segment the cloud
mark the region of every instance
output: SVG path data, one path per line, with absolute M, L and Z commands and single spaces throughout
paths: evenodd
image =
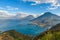
M 34 2 L 34 6 L 35 5 L 43 3 L 52 3 L 53 4 L 57 2 L 56 0 L 22 0 L 25 2 Z
M 20 18 L 24 18 L 30 15 L 34 16 L 35 18 L 41 15 L 37 14 L 30 14 L 22 12 L 20 12 L 12 13 L 12 14 L 5 10 L 0 10 L 0 19 L 13 19 Z
M 0 10 L 0 15 L 8 15 L 8 11 L 2 10 Z
M 5 16 L 9 15 L 7 16 L 11 15 L 15 15 L 16 14 L 12 14 L 5 10 L 0 10 L 0 15 L 7 15 Z
M 44 13 L 37 14 L 31 13 L 20 12 L 12 13 L 7 12 L 9 11 L 4 10 L 0 10 L 0 18 L 3 18 L 1 17 L 6 18 L 23 18 L 30 15 L 34 16 L 35 18 L 44 14 Z M 60 14 L 56 14 L 59 15 L 60 17 Z M 53 9 L 52 7 L 51 9 Z
M 60 8 L 60 4 L 58 3 L 54 4 L 52 4 L 51 7 L 48 7 L 49 10 L 54 10 L 58 8 L 59 6 Z
M 36 18 L 44 14 L 45 13 L 42 13 L 38 14 L 29 14 L 32 15 Z
M 36 18 L 37 17 L 41 15 L 39 14 L 33 14 L 21 12 L 17 12 L 19 13 L 15 13 L 19 19 L 19 17 L 22 18 L 26 17 L 30 15 L 31 15 Z
M 54 10 L 58 8 L 57 6 L 51 6 L 50 8 L 49 6 L 47 10 Z
M 10 6 L 5 6 L 7 7 L 0 7 L 0 10 L 3 10 L 1 9 L 6 10 L 13 10 L 11 11 L 15 10 L 19 10 L 19 8 Z
M 8 19 L 15 16 L 17 14 L 12 14 L 5 10 L 0 10 L 0 19 Z
M 23 18 L 29 15 L 29 14 L 23 12 L 14 13 L 16 14 L 16 17 L 21 18 Z
M 2 19 L 8 17 L 8 12 L 4 10 L 0 10 L 0 19 Z
M 60 7 L 60 0 L 23 0 L 23 2 L 35 2 L 30 4 L 31 5 L 35 5 L 43 3 L 50 3 L 51 5 L 49 6 L 52 6 L 48 9 L 52 9 L 52 10 L 57 8 Z M 51 7 L 54 6 L 56 7 Z
M 19 8 L 12 7 L 10 6 L 6 6 L 7 10 L 19 10 Z

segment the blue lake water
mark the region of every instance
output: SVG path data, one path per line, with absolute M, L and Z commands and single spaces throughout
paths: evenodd
M 36 25 L 18 25 L 14 26 L 10 26 L 6 27 L 8 26 L 4 27 L 0 27 L 0 30 L 3 31 L 11 30 L 15 30 L 20 33 L 22 34 L 29 35 L 37 35 L 46 30 L 46 28 L 40 27 Z

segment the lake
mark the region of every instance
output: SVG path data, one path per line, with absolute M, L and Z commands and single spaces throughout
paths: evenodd
M 29 35 L 37 35 L 46 30 L 46 28 L 40 27 L 36 25 L 18 25 L 14 26 L 8 26 L 0 27 L 1 32 L 2 31 L 15 30 L 20 33 L 22 34 Z

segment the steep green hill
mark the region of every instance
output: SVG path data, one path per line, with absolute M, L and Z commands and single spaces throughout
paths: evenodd
M 32 40 L 60 40 L 60 24 L 57 24 L 57 25 L 53 27 L 49 30 L 48 30 L 37 36 Z

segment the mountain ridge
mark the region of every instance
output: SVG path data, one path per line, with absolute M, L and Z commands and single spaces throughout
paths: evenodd
M 44 13 L 44 14 L 32 20 L 31 21 L 32 24 L 35 24 L 43 27 L 43 26 L 51 26 L 51 25 L 53 26 L 54 25 L 60 23 L 60 16 L 57 16 L 57 15 L 53 14 L 51 12 L 46 12 L 46 13 Z M 58 23 L 55 22 L 58 22 Z M 58 22 L 59 21 L 59 22 Z M 53 24 L 53 25 L 52 25 Z

